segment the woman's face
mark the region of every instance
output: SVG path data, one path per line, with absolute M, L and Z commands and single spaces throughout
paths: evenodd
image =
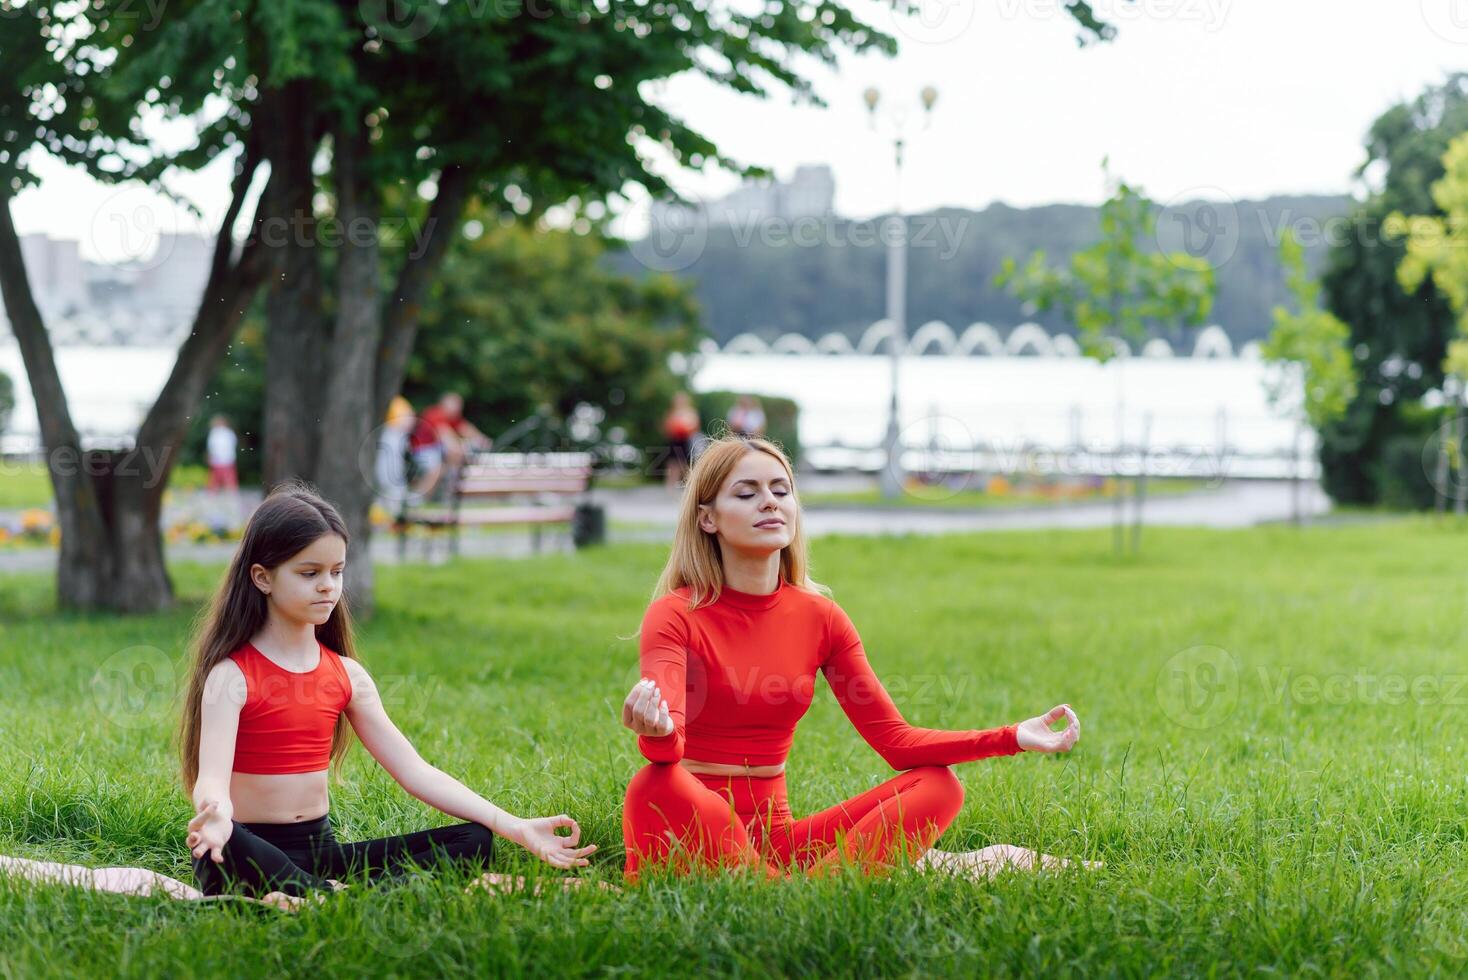
M 260 563 L 251 567 L 251 579 L 265 595 L 273 610 L 292 621 L 321 625 L 327 621 L 341 596 L 347 544 L 338 534 L 325 534 L 274 569 L 265 569 Z
M 790 478 L 781 462 L 765 452 L 751 451 L 744 455 L 733 468 L 711 504 L 699 505 L 699 526 L 704 531 L 718 536 L 722 549 L 733 549 L 751 555 L 764 555 L 781 550 L 792 542 L 798 510 Z

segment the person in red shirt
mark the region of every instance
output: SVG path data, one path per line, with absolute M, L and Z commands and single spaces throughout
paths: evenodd
M 1069 863 L 1008 844 L 965 853 L 939 852 L 932 845 L 958 814 L 964 797 L 961 783 L 950 767 L 958 763 L 1024 751 L 1067 752 L 1080 736 L 1079 720 L 1067 704 L 1018 724 L 986 730 L 947 731 L 914 727 L 905 720 L 871 669 L 859 635 L 845 612 L 808 575 L 807 550 L 790 462 L 778 447 L 764 440 L 729 436 L 712 442 L 693 465 L 668 561 L 639 630 L 641 679 L 627 696 L 621 714 L 648 763 L 628 783 L 624 803 L 625 878 L 634 882 L 649 865 L 666 864 L 679 871 L 718 866 L 750 868 L 774 878 L 795 871 L 818 874 L 846 861 L 878 873 L 905 859 L 953 873 L 983 876 L 1002 866 L 1051 867 Z M 784 768 L 796 726 L 811 704 L 819 671 L 859 733 L 899 774 L 851 799 L 797 821 L 788 807 Z M 1062 732 L 1050 727 L 1063 718 L 1068 723 Z
M 669 410 L 662 421 L 663 431 L 669 441 L 665 469 L 665 487 L 671 491 L 677 488 L 687 472 L 693 456 L 695 439 L 698 435 L 701 422 L 699 415 L 690 395 L 681 391 L 674 394 Z
M 493 442 L 463 416 L 463 397 L 453 391 L 443 394 L 438 402 L 424 410 L 418 417 L 409 435 L 408 448 L 418 474 L 413 491 L 425 497 L 434 491 L 445 471 L 455 472 L 463 465 L 469 449 L 488 450 Z

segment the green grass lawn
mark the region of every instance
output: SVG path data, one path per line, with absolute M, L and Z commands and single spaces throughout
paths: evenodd
M 49 475 L 43 463 L 23 462 L 13 459 L 0 459 L 0 509 L 49 508 L 52 498 L 52 488 Z M 208 470 L 200 465 L 185 466 L 175 466 L 169 473 L 169 486 L 174 489 L 199 489 L 207 484 Z
M 466 897 L 449 874 L 396 888 L 352 889 L 296 916 L 0 883 L 0 977 L 99 971 L 132 975 L 574 974 L 1146 975 L 1460 975 L 1468 970 L 1468 788 L 1464 768 L 1468 617 L 1462 560 L 1468 525 L 1420 519 L 1326 529 L 1272 528 L 1230 532 L 1152 529 L 1139 559 L 1113 560 L 1109 531 L 816 541 L 815 569 L 862 630 L 871 659 L 912 722 L 968 728 L 1010 723 L 1067 699 L 1083 719 L 1083 740 L 1069 756 L 999 758 L 958 767 L 968 800 L 940 846 L 959 850 L 1002 841 L 1106 861 L 1105 870 L 963 882 L 915 874 L 762 884 L 731 877 L 653 882 L 625 892 Z M 520 814 L 571 812 L 601 849 L 589 876 L 619 880 L 621 789 L 640 761 L 615 712 L 637 673 L 633 633 L 665 549 L 625 546 L 535 559 L 379 569 L 381 613 L 361 630 L 362 650 L 393 715 L 427 759 Z M 184 605 L 174 614 L 126 619 L 56 614 L 46 578 L 0 578 L 0 853 L 102 865 L 137 864 L 189 878 L 182 838 L 190 809 L 176 786 L 170 749 L 173 679 L 189 621 L 220 569 L 177 567 Z M 791 803 L 798 815 L 854 794 L 889 775 L 822 686 L 790 757 Z M 333 814 L 344 840 L 449 822 L 406 796 L 357 747 L 334 794 Z
M 46 507 L 51 500 L 52 492 L 49 476 L 44 465 L 39 463 L 23 462 L 12 459 L 0 459 L 0 508 L 11 509 L 15 508 Z

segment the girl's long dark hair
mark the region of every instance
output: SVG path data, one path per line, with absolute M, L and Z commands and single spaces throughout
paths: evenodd
M 272 570 L 325 535 L 336 534 L 349 544 L 348 531 L 337 510 L 305 483 L 287 483 L 272 491 L 250 517 L 223 583 L 196 626 L 191 644 L 191 663 L 178 734 L 182 782 L 186 792 L 191 794 L 198 776 L 201 711 L 205 682 L 214 666 L 254 637 L 268 623 L 268 601 L 250 578 L 250 569 L 255 563 Z M 316 627 L 317 640 L 343 657 L 356 658 L 350 612 L 344 592 L 326 622 Z M 348 748 L 350 733 L 344 715 L 338 718 L 332 741 L 331 762 L 335 765 Z

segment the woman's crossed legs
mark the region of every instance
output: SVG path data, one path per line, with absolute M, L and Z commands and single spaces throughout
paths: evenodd
M 783 777 L 762 779 L 693 775 L 679 765 L 654 763 L 637 772 L 629 784 L 624 804 L 625 877 L 634 882 L 644 867 L 665 863 L 684 873 L 697 866 L 758 868 L 768 877 L 780 877 L 792 866 L 810 874 L 822 874 L 844 863 L 853 863 L 871 873 L 883 873 L 900 860 L 958 875 L 982 878 L 1009 867 L 1052 868 L 1069 864 L 1064 860 L 1010 845 L 998 845 L 978 851 L 953 853 L 931 848 L 957 815 L 963 802 L 962 785 L 949 767 L 931 766 L 906 771 L 844 802 L 797 820 L 790 818 Z

